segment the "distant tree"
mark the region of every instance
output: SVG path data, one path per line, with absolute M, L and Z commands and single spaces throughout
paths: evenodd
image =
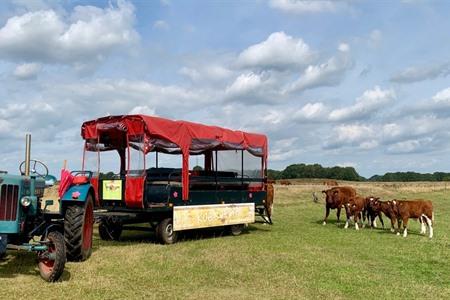
M 200 166 L 197 165 L 193 167 L 193 170 L 196 171 L 201 171 L 204 169 Z
M 270 169 L 267 170 L 267 175 L 268 179 L 275 180 L 280 179 L 280 177 L 281 171 Z

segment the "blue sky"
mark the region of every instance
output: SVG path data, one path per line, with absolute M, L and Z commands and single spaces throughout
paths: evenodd
M 304 1 L 298 0 L 210 1 L 93 1 L 12 0 L 0 2 L 0 139 L 2 146 L 1 168 L 14 173 L 23 155 L 24 133 L 31 132 L 33 136 L 33 156 L 48 163 L 53 173 L 57 173 L 65 158 L 73 170 L 80 167 L 82 143 L 79 132 L 82 121 L 110 114 L 145 113 L 175 119 L 182 119 L 265 133 L 270 137 L 270 168 L 281 169 L 292 163 L 302 162 L 355 167 L 364 176 L 393 171 L 450 171 L 450 132 L 448 128 L 450 117 L 450 25 L 448 1 Z

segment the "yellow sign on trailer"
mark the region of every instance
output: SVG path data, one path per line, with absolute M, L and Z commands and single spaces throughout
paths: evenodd
M 174 206 L 173 213 L 173 229 L 176 231 L 191 229 L 203 228 L 230 225 L 255 223 L 255 203 L 237 203 L 235 204 L 222 204 L 204 205 L 182 206 Z
M 104 180 L 102 184 L 103 200 L 121 200 L 122 198 L 122 181 L 120 180 Z

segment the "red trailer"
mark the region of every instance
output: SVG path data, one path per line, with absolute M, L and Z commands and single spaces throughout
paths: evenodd
M 244 224 L 255 222 L 255 214 L 270 220 L 270 208 L 267 200 L 267 166 L 268 144 L 266 135 L 231 130 L 215 126 L 210 126 L 184 121 L 175 121 L 152 116 L 136 115 L 110 116 L 85 122 L 81 128 L 81 134 L 85 142 L 82 171 L 76 173 L 75 181 L 79 184 L 71 186 L 62 199 L 70 202 L 75 194 L 78 200 L 89 195 L 93 198 L 97 217 L 100 221 L 100 236 L 105 239 L 118 239 L 122 230 L 129 224 L 150 223 L 155 230 L 160 240 L 165 243 L 176 242 L 177 232 L 182 230 L 220 226 L 228 226 L 235 235 L 240 233 Z M 163 162 L 168 160 L 168 155 L 180 158 L 181 169 L 164 167 Z M 104 170 L 112 160 L 117 160 L 118 164 L 116 170 Z M 193 158 L 198 165 L 191 169 L 190 162 Z M 95 167 L 88 168 L 88 161 L 95 161 Z

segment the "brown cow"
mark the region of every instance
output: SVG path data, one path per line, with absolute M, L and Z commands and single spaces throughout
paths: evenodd
M 271 215 L 272 217 L 273 211 L 273 205 L 274 193 L 274 189 L 273 184 L 266 184 L 266 189 L 267 193 L 266 202 L 265 200 L 264 206 L 266 210 L 269 223 L 270 224 L 272 224 Z
M 426 234 L 426 229 L 425 222 L 428 226 L 429 230 L 429 238 L 433 238 L 433 227 L 434 219 L 433 206 L 431 201 L 420 199 L 415 200 L 402 201 L 394 200 L 392 202 L 392 206 L 395 213 L 399 221 L 401 220 L 403 224 L 403 237 L 407 237 L 407 227 L 409 218 L 419 219 L 419 221 L 421 224 L 421 234 Z M 400 223 L 399 225 L 398 225 L 400 230 Z
M 353 217 L 353 220 L 355 224 L 355 230 L 359 230 L 358 222 L 361 222 L 361 227 L 364 227 L 363 220 L 363 218 L 362 218 L 365 214 L 366 202 L 366 198 L 360 196 L 356 196 L 349 199 L 348 203 L 346 203 L 346 212 L 348 216 Z M 344 228 L 347 229 L 349 225 L 349 218 L 347 218 L 347 221 Z
M 331 209 L 337 209 L 337 220 L 339 223 L 340 217 L 340 213 L 342 208 L 348 202 L 350 198 L 356 197 L 356 192 L 354 188 L 346 186 L 342 187 L 334 187 L 330 189 L 322 191 L 326 196 L 325 202 L 326 206 L 326 212 L 324 220 L 322 225 L 325 225 Z M 347 219 L 350 217 L 347 215 Z
M 323 185 L 330 186 L 338 186 L 338 185 L 337 181 L 333 180 L 327 180 L 323 182 Z
M 367 217 L 368 222 L 372 229 L 373 227 L 377 228 L 376 218 L 378 217 L 379 218 L 383 228 L 384 228 L 384 222 L 383 220 L 381 211 L 376 211 L 373 209 L 371 204 L 375 201 L 381 199 L 378 197 L 370 196 L 366 198 L 366 202 L 365 215 L 363 218 L 364 219 Z
M 397 215 L 393 207 L 392 201 L 380 201 L 379 198 L 375 198 L 375 199 L 369 202 L 370 209 L 374 211 L 376 214 L 380 214 L 381 212 L 387 217 L 391 220 L 391 231 L 395 233 L 395 223 L 397 219 Z
M 279 184 L 284 185 L 291 185 L 291 182 L 288 180 L 279 180 Z

